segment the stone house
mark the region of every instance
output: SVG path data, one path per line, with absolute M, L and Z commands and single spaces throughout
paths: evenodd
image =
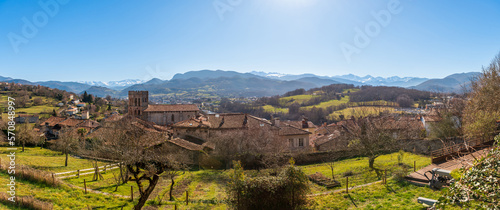
M 232 141 L 238 141 L 241 139 L 249 139 L 256 144 L 268 144 L 271 149 L 270 145 L 286 147 L 288 151 L 304 151 L 309 149 L 309 138 L 310 132 L 286 123 L 280 123 L 280 119 L 274 119 L 271 121 L 246 114 L 237 113 L 235 114 L 210 114 L 182 121 L 172 125 L 173 133 L 174 137 L 182 138 L 197 144 L 213 143 L 221 139 L 226 139 Z
M 178 122 L 189 119 L 198 115 L 200 111 L 197 105 L 193 104 L 149 104 L 149 98 L 148 91 L 129 91 L 129 95 L 128 114 L 130 115 L 146 121 L 152 122 L 159 125 L 165 126 L 177 123 Z

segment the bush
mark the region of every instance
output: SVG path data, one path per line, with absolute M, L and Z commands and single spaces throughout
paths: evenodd
M 347 171 L 343 173 L 344 178 L 345 177 L 352 176 L 355 174 L 351 171 Z
M 229 203 L 236 209 L 295 209 L 307 205 L 307 200 L 306 195 L 309 190 L 308 179 L 306 175 L 300 169 L 295 167 L 292 160 L 291 164 L 277 176 L 264 176 L 246 179 L 239 161 L 234 163 L 235 168 L 231 174 L 231 181 L 228 187 L 228 193 Z

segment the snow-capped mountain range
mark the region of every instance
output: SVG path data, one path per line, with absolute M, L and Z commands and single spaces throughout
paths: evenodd
M 113 81 L 106 82 L 98 81 L 79 81 L 79 83 L 81 83 L 93 86 L 108 87 L 106 88 L 116 89 L 122 87 L 128 87 L 136 84 L 140 84 L 145 82 L 147 81 L 136 79 L 125 79 L 127 80 Z
M 285 74 L 274 72 L 268 72 L 270 73 L 253 71 L 248 73 L 272 79 L 285 80 L 289 80 L 300 79 L 306 77 L 316 77 L 324 79 L 330 79 L 345 83 L 351 83 L 359 85 L 388 86 L 392 86 L 409 87 L 417 85 L 430 79 L 427 78 L 413 77 L 404 77 L 394 76 L 385 78 L 383 77 L 374 77 L 370 75 L 363 76 L 363 77 L 351 74 L 334 76 L 319 76 L 312 74 L 305 74 L 297 75 Z

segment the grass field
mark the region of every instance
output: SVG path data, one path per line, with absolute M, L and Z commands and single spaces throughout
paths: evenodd
M 89 207 L 96 209 L 121 209 L 123 206 L 126 210 L 132 208 L 132 203 L 128 200 L 121 198 L 116 198 L 116 197 L 90 193 L 84 195 L 84 191 L 79 189 L 74 189 L 67 186 L 53 187 L 46 184 L 16 179 L 16 196 L 32 196 L 36 199 L 53 204 L 54 209 L 85 209 Z M 9 175 L 4 171 L 0 171 L 0 182 L 4 183 L 8 183 L 10 175 Z M 6 184 L 1 184 L 0 189 L 3 193 L 8 191 Z
M 275 107 L 271 105 L 266 105 L 264 106 L 261 107 L 267 112 L 270 113 L 288 113 L 288 108 L 281 108 Z
M 352 117 L 353 116 L 357 118 L 372 115 L 377 115 L 381 112 L 398 113 L 402 113 L 400 112 L 396 112 L 394 108 L 390 107 L 377 107 L 367 106 L 364 106 L 360 107 L 351 107 L 331 113 L 328 117 L 332 120 L 340 120 L 340 115 L 344 115 L 344 119 L 347 119 Z
M 373 182 L 380 180 L 376 173 L 374 171 L 370 171 L 368 167 L 368 158 L 364 157 L 359 157 L 357 158 L 347 159 L 335 162 L 334 165 L 334 176 L 336 180 L 340 182 L 342 186 L 333 189 L 340 189 L 345 186 L 346 180 L 343 173 L 349 172 L 353 172 L 349 179 L 349 186 L 355 186 Z M 393 153 L 380 156 L 375 161 L 375 167 L 383 170 L 386 169 L 388 176 L 391 176 L 398 169 L 394 166 L 398 163 L 398 157 L 399 153 Z M 405 152 L 403 156 L 403 163 L 407 166 L 413 166 L 415 160 L 417 170 L 431 164 L 431 159 L 428 157 Z M 319 172 L 327 177 L 332 178 L 332 173 L 328 163 L 324 163 L 322 164 L 317 164 L 302 166 L 301 167 L 307 175 L 313 174 Z M 324 192 L 332 189 L 327 189 L 324 187 L 317 185 L 312 185 L 312 193 L 317 193 Z
M 29 166 L 36 169 L 47 171 L 55 173 L 83 169 L 92 168 L 91 160 L 76 158 L 69 155 L 68 164 L 67 168 L 64 165 L 65 159 L 65 155 L 55 151 L 47 149 L 40 149 L 40 147 L 25 147 L 25 152 L 21 152 L 21 147 L 18 147 L 16 153 L 16 163 Z M 8 154 L 7 147 L 0 147 L 1 157 L 2 161 L 6 161 L 6 155 Z M 109 163 L 102 162 L 98 161 L 99 165 L 104 165 Z
M 148 205 L 156 206 L 160 209 L 173 209 L 173 204 L 177 202 L 179 209 L 227 209 L 226 205 L 221 203 L 225 197 L 225 185 L 228 181 L 229 170 L 195 170 L 188 171 L 177 177 L 173 193 L 175 201 L 167 203 L 169 191 L 170 180 L 163 176 L 150 198 Z M 90 194 L 82 195 L 80 190 L 63 187 L 55 188 L 48 186 L 40 186 L 36 183 L 23 182 L 19 187 L 24 189 L 20 191 L 22 195 L 38 194 L 34 197 L 40 200 L 53 202 L 59 208 L 77 209 L 84 208 L 84 204 L 88 203 L 95 207 L 109 208 L 124 205 L 132 205 L 129 201 L 116 198 L 109 198 L 103 195 Z M 64 155 L 47 149 L 33 148 L 27 147 L 26 152 L 22 153 L 18 149 L 16 162 L 36 168 L 52 172 L 69 171 L 78 169 L 91 168 L 90 161 L 71 157 L 69 167 L 64 167 Z M 385 186 L 375 185 L 354 190 L 351 196 L 357 205 L 363 208 L 375 208 L 393 199 L 395 207 L 403 202 L 412 202 L 419 196 L 432 197 L 425 194 L 427 189 L 421 188 L 425 193 L 418 193 L 420 188 L 413 186 L 406 186 L 393 182 L 391 186 L 396 193 L 391 194 L 390 198 L 375 195 Z M 349 179 L 350 187 L 373 182 L 381 179 L 376 174 L 368 169 L 368 160 L 364 157 L 359 157 L 337 161 L 334 165 L 334 173 L 336 180 L 340 181 L 342 186 L 333 189 L 343 189 L 345 185 L 345 178 L 343 174 L 350 171 L 352 175 Z M 91 181 L 93 175 L 87 175 L 76 178 L 64 179 L 66 183 L 82 187 L 84 178 L 88 188 L 119 195 L 130 196 L 130 187 L 134 187 L 134 197 L 138 198 L 137 185 L 131 181 L 118 187 L 116 192 L 113 173 L 118 176 L 118 170 L 107 171 L 103 174 L 104 180 Z M 354 207 L 349 198 L 343 197 L 342 192 L 331 195 L 324 195 L 311 198 L 310 207 L 316 209 L 324 209 L 336 206 L 342 209 Z M 398 162 L 398 152 L 378 157 L 375 162 L 376 168 L 387 169 L 390 176 Z M 403 164 L 413 166 L 413 161 L 416 161 L 417 169 L 430 164 L 430 158 L 405 152 L 403 158 Z M 331 170 L 327 163 L 298 166 L 308 175 L 320 172 L 331 178 Z M 311 183 L 311 193 L 320 193 L 333 190 Z M 191 201 L 189 208 L 183 204 L 187 190 Z M 3 161 L 6 161 L 6 147 L 0 147 Z M 260 172 L 248 169 L 245 173 L 252 176 Z M 70 196 L 81 196 L 83 200 L 76 201 Z M 6 174 L 0 174 L 2 181 L 6 181 Z M 106 199 L 113 199 L 111 203 L 102 203 Z M 160 200 L 162 200 L 162 205 L 158 206 Z M 266 173 L 266 169 L 261 172 Z
M 304 107 L 301 107 L 301 109 L 309 109 L 313 108 L 313 107 L 326 109 L 328 107 L 332 106 L 336 106 L 350 102 L 349 101 L 349 96 L 345 96 L 339 100 L 330 100 L 325 102 L 321 102 L 321 103 L 317 105 L 313 105 Z
M 388 179 L 388 184 L 377 183 L 372 185 L 356 189 L 350 190 L 348 194 L 341 192 L 318 196 L 310 198 L 310 203 L 308 207 L 311 209 L 427 209 L 421 204 L 417 203 L 417 197 L 424 197 L 432 199 L 437 199 L 444 193 L 445 189 L 440 191 L 434 191 L 427 187 L 420 187 L 404 182 L 398 182 L 392 179 Z M 458 209 L 460 208 L 451 206 L 446 209 Z
M 358 91 L 361 89 L 357 89 L 353 88 L 355 89 L 345 89 L 342 93 L 346 94 L 347 93 L 353 93 Z
M 317 95 L 294 95 L 296 96 L 292 96 L 284 97 L 280 98 L 279 103 L 280 101 L 280 105 L 285 106 L 289 106 L 294 103 L 298 103 L 300 104 L 313 98 L 318 97 L 320 97 Z

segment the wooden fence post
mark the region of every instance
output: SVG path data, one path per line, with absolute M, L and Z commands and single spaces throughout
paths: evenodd
M 134 200 L 133 197 L 133 186 L 131 186 L 131 200 L 133 201 Z
M 189 194 L 187 190 L 186 191 L 186 205 L 188 205 L 189 199 Z
M 346 193 L 350 193 L 348 192 L 348 188 L 349 184 L 348 186 L 349 181 L 348 180 L 348 175 L 346 178 Z
M 414 172 L 416 172 L 416 161 L 414 161 Z
M 387 184 L 387 169 L 385 169 L 384 172 L 384 182 L 383 180 L 384 184 Z
M 77 170 L 77 177 L 80 178 L 80 170 Z
M 55 184 L 55 174 L 53 173 L 52 172 L 53 184 Z
M 85 194 L 87 194 L 86 180 L 84 178 L 84 184 Z
M 104 173 L 106 173 L 106 169 L 107 169 L 106 165 L 104 165 Z

